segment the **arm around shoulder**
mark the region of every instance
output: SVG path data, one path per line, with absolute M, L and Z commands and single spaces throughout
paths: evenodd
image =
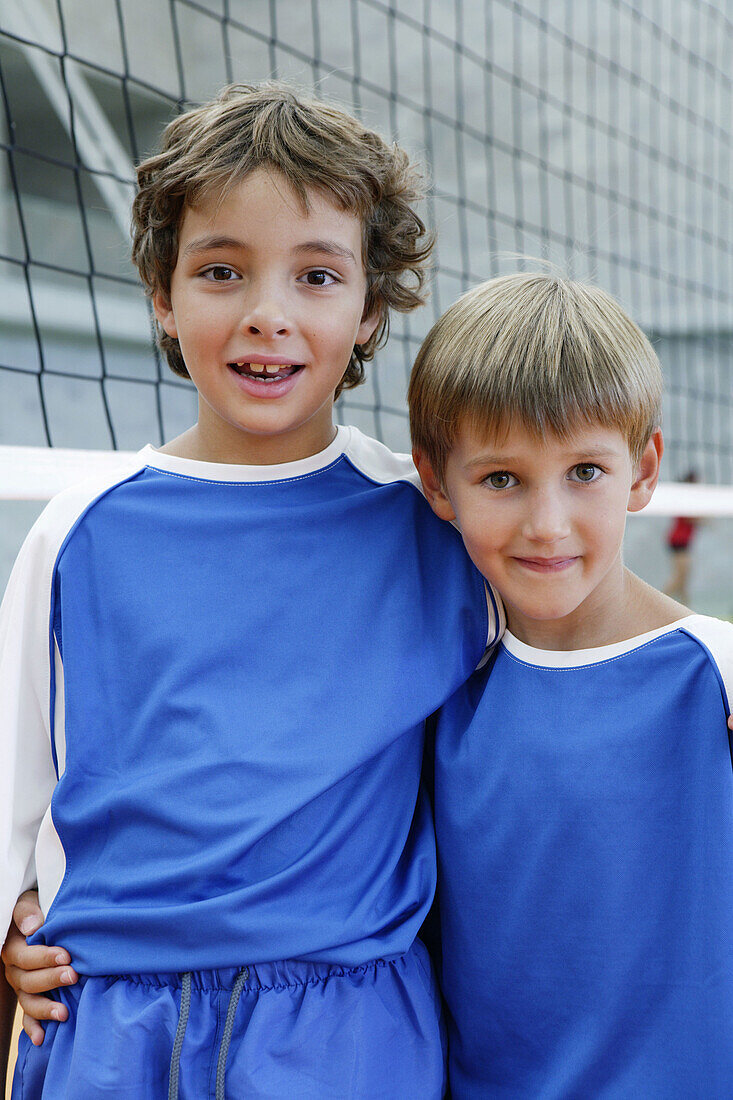
M 0 969 L 0 1081 L 4 1082 L 7 1072 L 9 1053 L 16 1002 L 15 995 L 5 979 L 4 975 Z

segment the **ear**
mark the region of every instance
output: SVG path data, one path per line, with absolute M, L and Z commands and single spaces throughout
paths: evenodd
M 382 316 L 382 309 L 377 308 L 367 316 L 363 316 L 354 341 L 355 345 L 361 345 L 367 342 L 377 328 Z
M 456 514 L 441 481 L 437 475 L 430 460 L 416 448 L 413 452 L 413 459 L 421 480 L 425 497 L 436 515 L 443 520 L 452 521 L 456 519 Z
M 161 290 L 156 290 L 152 297 L 152 303 L 155 316 L 158 322 L 169 337 L 173 338 L 177 338 L 178 336 L 174 313 L 169 297 Z
M 631 487 L 626 511 L 635 512 L 642 510 L 648 503 L 652 496 L 658 481 L 660 469 L 660 464 L 664 449 L 663 437 L 661 428 L 657 428 L 652 434 L 639 461 L 634 482 Z

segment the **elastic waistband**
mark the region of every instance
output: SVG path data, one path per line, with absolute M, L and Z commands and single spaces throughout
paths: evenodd
M 384 967 L 401 966 L 408 954 L 377 959 L 352 967 L 331 963 L 290 960 L 269 963 L 247 964 L 236 967 L 191 971 L 191 989 L 198 992 L 217 991 L 231 991 L 244 968 L 248 973 L 241 992 L 285 989 L 308 985 L 315 985 L 332 978 L 366 974 Z M 140 974 L 118 974 L 99 976 L 91 980 L 115 982 L 120 981 L 144 987 L 181 989 L 184 974 L 172 973 L 144 973 Z

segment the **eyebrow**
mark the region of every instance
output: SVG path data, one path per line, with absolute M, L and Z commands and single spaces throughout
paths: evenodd
M 521 463 L 521 459 L 515 456 L 507 455 L 495 455 L 491 453 L 484 453 L 472 459 L 465 464 L 467 469 L 487 465 L 494 465 L 504 467 L 510 467 Z M 618 457 L 619 452 L 611 448 L 591 447 L 586 450 L 568 453 L 564 456 L 566 460 L 588 460 Z
M 195 239 L 186 246 L 183 253 L 184 256 L 192 255 L 204 252 L 235 248 L 241 248 L 245 247 L 244 242 L 228 236 L 218 235 L 211 235 Z
M 601 447 L 593 449 L 593 448 L 577 452 L 575 455 L 571 455 L 570 457 L 586 458 L 602 458 L 618 456 L 620 452 L 613 448 L 604 448 Z
M 195 239 L 186 246 L 183 253 L 184 256 L 196 255 L 205 252 L 229 249 L 247 249 L 247 244 L 243 241 L 226 235 L 211 235 Z M 356 264 L 356 258 L 353 251 L 331 240 L 323 239 L 317 239 L 300 243 L 294 247 L 293 251 L 299 255 L 315 252 L 341 258 Z
M 487 453 L 478 456 L 468 461 L 465 465 L 466 469 L 487 465 L 508 466 L 516 464 L 519 460 L 510 456 L 503 455 L 497 456 Z
M 294 250 L 297 254 L 301 254 L 315 252 L 323 253 L 345 259 L 356 264 L 356 257 L 353 251 L 331 240 L 323 239 L 317 239 L 304 242 L 295 246 Z

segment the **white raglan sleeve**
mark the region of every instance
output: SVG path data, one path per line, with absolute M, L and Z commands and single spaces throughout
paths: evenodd
M 39 826 L 47 810 L 57 780 L 52 751 L 52 686 L 50 644 L 51 591 L 56 548 L 42 516 L 26 539 L 14 566 L 0 610 L 0 941 L 5 938 L 17 896 L 36 881 L 34 854 Z
M 0 610 L 0 943 L 4 940 L 18 894 L 38 881 L 41 905 L 55 894 L 63 874 L 64 856 L 48 810 L 56 784 L 65 767 L 64 671 L 52 632 L 52 600 L 56 564 L 66 539 L 88 509 L 108 492 L 145 469 L 147 448 L 136 455 L 123 456 L 110 468 L 65 490 L 51 500 L 31 530 L 16 560 Z
M 722 699 L 727 717 L 733 708 L 733 623 L 707 616 L 699 615 L 690 618 L 686 624 L 687 631 L 700 641 L 707 651 L 720 682 Z

